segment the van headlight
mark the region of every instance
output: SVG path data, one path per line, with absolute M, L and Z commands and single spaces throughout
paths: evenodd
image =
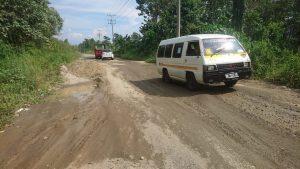
M 249 62 L 244 62 L 244 67 L 251 67 L 251 63 Z
M 213 71 L 217 70 L 217 69 L 216 65 L 207 65 L 209 66 L 205 66 L 205 70 L 208 71 Z

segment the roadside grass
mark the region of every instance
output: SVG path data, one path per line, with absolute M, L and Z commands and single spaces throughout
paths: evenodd
M 145 60 L 145 62 L 150 63 L 156 63 L 156 57 L 155 56 L 151 56 Z
M 0 129 L 2 128 L 12 120 L 14 115 L 14 111 L 26 104 L 38 103 L 41 97 L 43 97 L 49 93 L 50 87 L 60 82 L 60 66 L 70 62 L 79 56 L 77 49 L 65 43 L 53 39 L 48 46 L 40 47 L 33 46 L 27 47 L 12 47 L 0 41 Z
M 145 54 L 139 53 L 135 51 L 127 51 L 125 52 L 118 52 L 117 51 L 116 56 L 122 59 L 130 60 L 143 61 L 147 62 L 148 63 L 155 63 L 156 61 L 155 54 L 153 53 L 149 54 Z
M 300 88 L 300 51 L 293 51 L 286 49 L 279 48 L 274 45 L 268 41 L 259 41 L 255 42 L 252 42 L 252 44 L 245 48 L 249 49 L 251 51 L 250 56 L 251 57 L 254 76 L 255 79 L 263 80 L 274 83 L 274 84 L 285 85 L 292 88 Z

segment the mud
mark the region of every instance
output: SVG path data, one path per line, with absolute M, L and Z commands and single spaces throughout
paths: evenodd
M 98 168 L 105 169 L 192 169 L 247 168 L 252 169 L 279 168 L 300 168 L 300 92 L 288 88 L 251 80 L 247 81 L 241 81 L 231 90 L 221 85 L 201 86 L 199 90 L 195 92 L 188 91 L 183 83 L 175 81 L 171 84 L 166 84 L 161 81 L 154 65 L 142 62 L 118 60 L 110 61 L 102 61 L 94 60 L 92 56 L 84 55 L 82 58 L 69 65 L 62 67 L 63 85 L 50 96 L 44 99 L 42 104 L 31 106 L 28 111 L 21 113 L 16 119 L 12 125 L 0 133 L 0 168 L 8 169 L 13 168 L 39 169 L 43 168 L 94 169 Z

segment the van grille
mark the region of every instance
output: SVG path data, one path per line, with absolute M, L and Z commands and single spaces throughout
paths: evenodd
M 232 70 L 239 69 L 244 67 L 244 63 L 243 62 L 241 63 L 224 64 L 221 64 L 217 65 L 218 70 Z

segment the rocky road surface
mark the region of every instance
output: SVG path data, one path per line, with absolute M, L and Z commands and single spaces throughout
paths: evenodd
M 156 69 L 155 65 L 142 62 L 118 60 L 108 61 L 94 60 L 92 56 L 85 55 L 80 59 L 67 66 L 62 67 L 62 74 L 65 83 L 50 96 L 44 99 L 42 103 L 16 113 L 16 118 L 13 124 L 0 133 L 0 169 L 41 169 L 45 168 L 54 169 L 196 169 L 225 169 L 229 168 L 246 169 L 300 169 L 300 93 L 287 88 L 256 81 L 240 81 L 232 90 L 219 85 L 200 87 L 199 91 L 193 92 L 187 90 L 183 83 L 177 82 L 166 84 L 161 81 Z

